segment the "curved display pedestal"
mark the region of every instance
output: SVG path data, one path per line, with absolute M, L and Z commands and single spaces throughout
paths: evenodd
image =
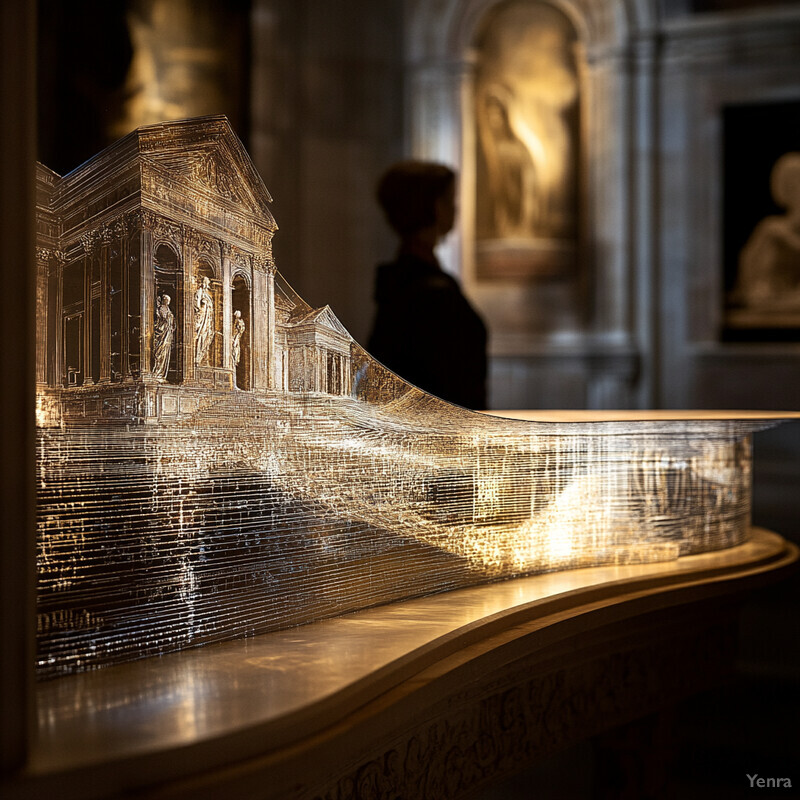
M 40 683 L 37 691 L 38 734 L 27 773 L 5 787 L 9 797 L 106 797 L 139 793 L 154 797 L 455 798 L 557 750 L 657 711 L 721 680 L 734 663 L 737 609 L 746 591 L 782 578 L 798 562 L 798 549 L 775 534 L 757 528 L 746 545 L 665 563 L 600 567 L 534 576 L 461 590 L 375 608 L 289 630 L 148 659 Z

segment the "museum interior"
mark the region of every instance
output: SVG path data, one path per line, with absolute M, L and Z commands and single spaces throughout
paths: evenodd
M 800 4 L 795 0 L 379 0 L 43 0 L 2 5 L 3 321 L 2 649 L 3 769 L 16 798 L 38 796 L 16 778 L 35 737 L 35 683 L 32 662 L 35 592 L 34 378 L 35 282 L 34 235 L 34 160 L 63 177 L 141 125 L 224 114 L 272 196 L 274 264 L 313 310 L 327 306 L 355 341 L 366 346 L 373 325 L 375 266 L 394 258 L 396 243 L 376 200 L 376 182 L 390 165 L 406 158 L 439 162 L 456 172 L 456 224 L 436 250 L 443 270 L 456 279 L 488 329 L 488 408 L 542 410 L 738 409 L 800 411 Z M 515 758 L 462 795 L 482 800 L 526 798 L 733 798 L 753 794 L 753 774 L 800 783 L 800 575 L 788 571 L 741 596 L 731 673 L 653 715 L 584 738 L 573 736 L 538 758 Z M 800 544 L 800 423 L 795 421 L 754 434 L 752 523 Z M 357 780 L 318 797 L 396 797 Z M 446 781 L 441 786 L 409 790 L 408 797 L 462 797 Z M 584 698 L 561 713 L 588 716 Z

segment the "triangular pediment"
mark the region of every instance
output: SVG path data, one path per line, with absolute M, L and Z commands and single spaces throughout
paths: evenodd
M 310 323 L 328 328 L 349 338 L 350 334 L 338 319 L 328 305 L 314 310 L 291 322 L 296 326 L 304 325 Z
M 154 165 L 160 173 L 175 177 L 177 183 L 185 187 L 195 188 L 200 193 L 216 196 L 222 204 L 234 204 L 261 218 L 274 231 L 277 227 L 268 206 L 272 199 L 268 191 L 245 149 L 224 116 L 214 116 L 157 124 L 136 129 L 140 159 Z
M 321 309 L 317 318 L 317 322 L 337 332 L 346 336 L 350 336 L 347 330 L 338 319 L 328 305 L 326 305 Z

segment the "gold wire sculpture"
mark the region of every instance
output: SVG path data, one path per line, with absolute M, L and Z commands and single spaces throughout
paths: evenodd
M 272 199 L 224 116 L 141 127 L 63 178 L 39 164 L 37 381 L 38 559 L 38 670 L 43 677 L 281 628 L 389 601 L 525 574 L 595 565 L 653 561 L 737 545 L 746 539 L 750 522 L 751 432 L 773 423 L 759 416 L 659 415 L 629 419 L 546 417 L 531 421 L 495 417 L 454 407 L 411 386 L 374 360 L 353 340 L 329 308 L 310 308 L 275 269 L 270 242 L 277 227 L 267 205 Z

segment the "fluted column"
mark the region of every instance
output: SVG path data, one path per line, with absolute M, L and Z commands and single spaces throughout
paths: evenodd
M 36 247 L 36 256 L 37 273 L 36 280 L 36 308 L 35 321 L 36 355 L 35 377 L 37 386 L 43 386 L 47 384 L 47 355 L 53 344 L 47 341 L 47 321 L 49 301 L 49 273 L 51 258 L 54 252 L 46 248 Z
M 140 308 L 141 317 L 140 324 L 140 360 L 141 378 L 146 381 L 153 380 L 152 371 L 152 342 L 155 305 L 154 295 L 155 289 L 153 258 L 154 235 L 150 225 L 151 219 L 148 215 L 143 218 L 141 255 L 139 266 Z

